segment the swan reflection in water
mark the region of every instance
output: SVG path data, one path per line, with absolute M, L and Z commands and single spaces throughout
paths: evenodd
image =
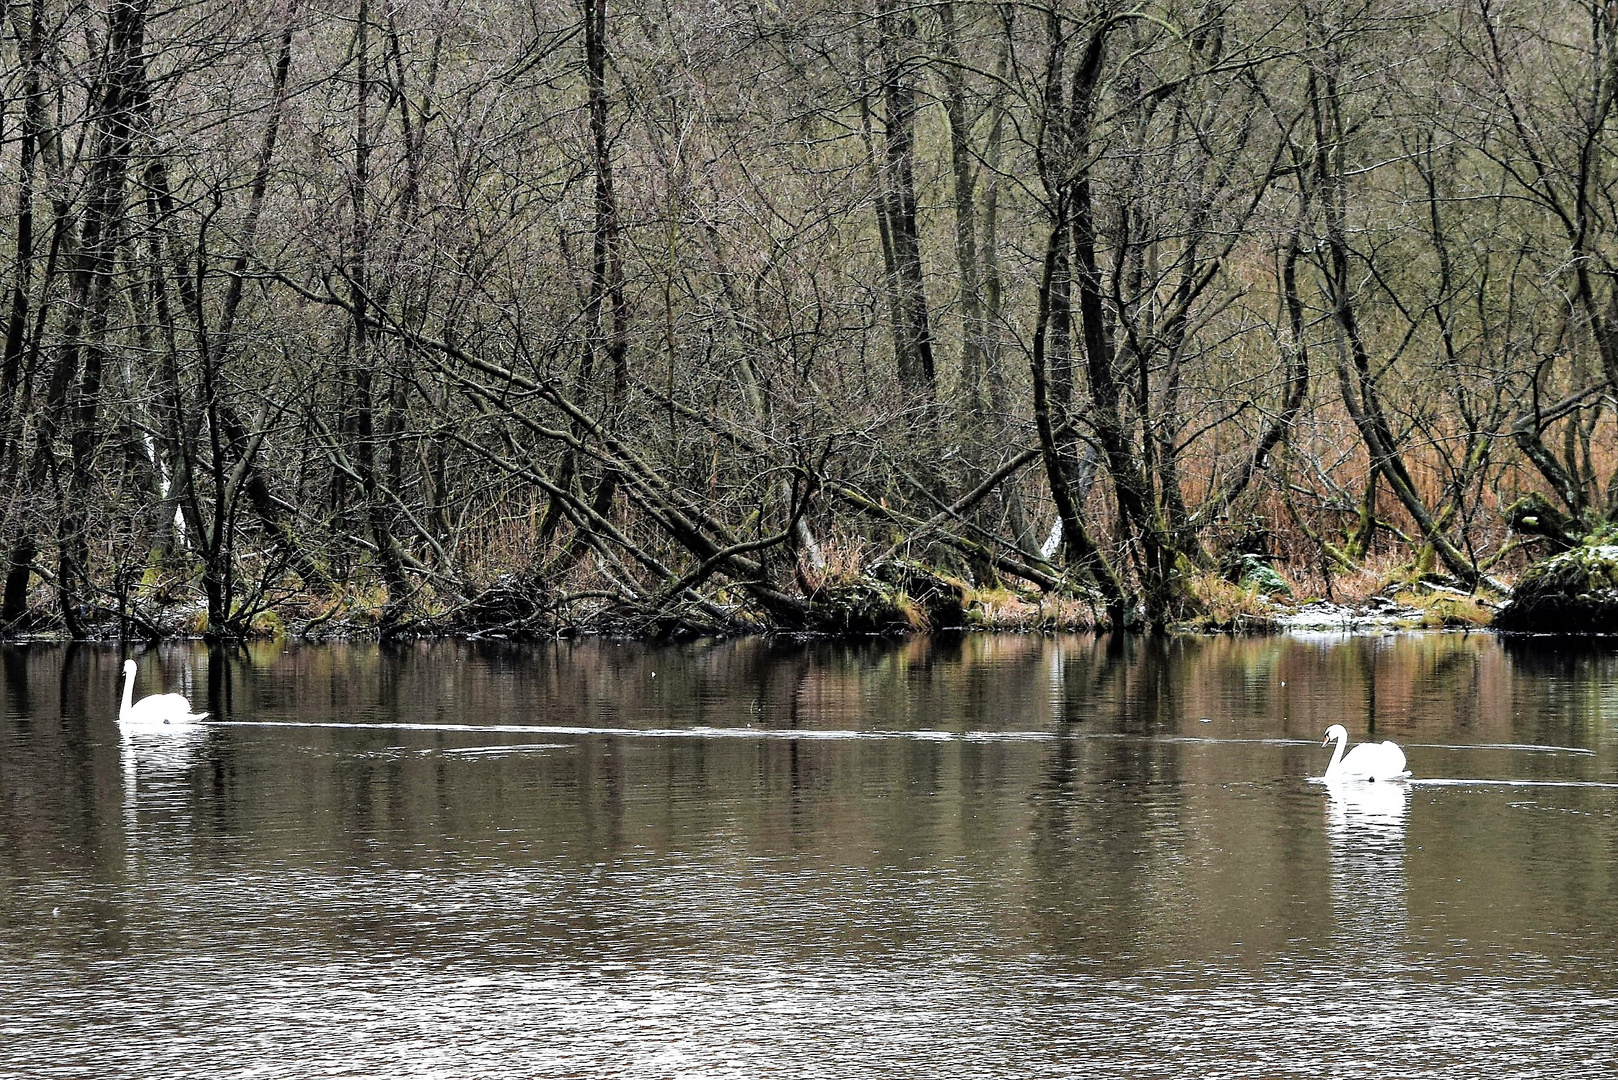
M 1367 846 L 1394 844 L 1402 857 L 1411 793 L 1410 785 L 1402 782 L 1328 779 L 1323 782 L 1327 792 L 1328 829 L 1336 855 L 1338 846 L 1355 843 Z
M 155 852 L 189 842 L 192 767 L 205 756 L 209 732 L 202 726 L 178 729 L 168 728 L 152 733 L 123 727 L 120 731 L 120 759 L 123 782 L 123 816 L 126 868 L 133 871 Z
M 1327 779 L 1326 831 L 1330 850 L 1331 894 L 1338 939 L 1350 956 L 1369 965 L 1397 965 L 1408 932 L 1408 884 L 1405 867 L 1406 836 L 1411 796 L 1410 786 L 1403 782 Z
M 126 798 L 132 795 L 136 781 L 141 775 L 154 776 L 184 771 L 197 761 L 207 738 L 207 729 L 199 726 L 156 734 L 126 729 L 120 731 L 120 756 L 126 787 Z

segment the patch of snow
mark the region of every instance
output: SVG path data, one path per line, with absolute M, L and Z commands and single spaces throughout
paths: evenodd
M 1403 627 L 1421 618 L 1422 612 L 1414 608 L 1405 607 L 1383 597 L 1377 597 L 1364 606 L 1350 606 L 1322 600 L 1313 601 L 1290 613 L 1276 616 L 1275 624 L 1284 629 L 1390 629 Z

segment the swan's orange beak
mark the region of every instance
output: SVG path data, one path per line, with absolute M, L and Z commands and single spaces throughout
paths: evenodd
M 1330 736 L 1326 736 L 1322 741 L 1321 745 L 1324 747 L 1330 743 Z

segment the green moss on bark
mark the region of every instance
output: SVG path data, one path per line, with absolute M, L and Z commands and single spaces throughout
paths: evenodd
M 1523 575 L 1513 592 L 1512 599 L 1501 609 L 1494 621 L 1495 627 L 1504 631 L 1577 634 L 1598 633 L 1618 633 L 1618 544 L 1595 544 L 1577 547 L 1532 565 Z

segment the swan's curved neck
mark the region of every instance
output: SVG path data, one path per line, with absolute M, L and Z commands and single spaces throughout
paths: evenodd
M 1326 775 L 1331 775 L 1338 770 L 1343 756 L 1346 740 L 1344 736 L 1340 734 L 1333 736 L 1334 752 L 1331 760 L 1326 770 Z
M 121 720 L 126 719 L 132 707 L 134 671 L 126 672 L 119 715 Z

